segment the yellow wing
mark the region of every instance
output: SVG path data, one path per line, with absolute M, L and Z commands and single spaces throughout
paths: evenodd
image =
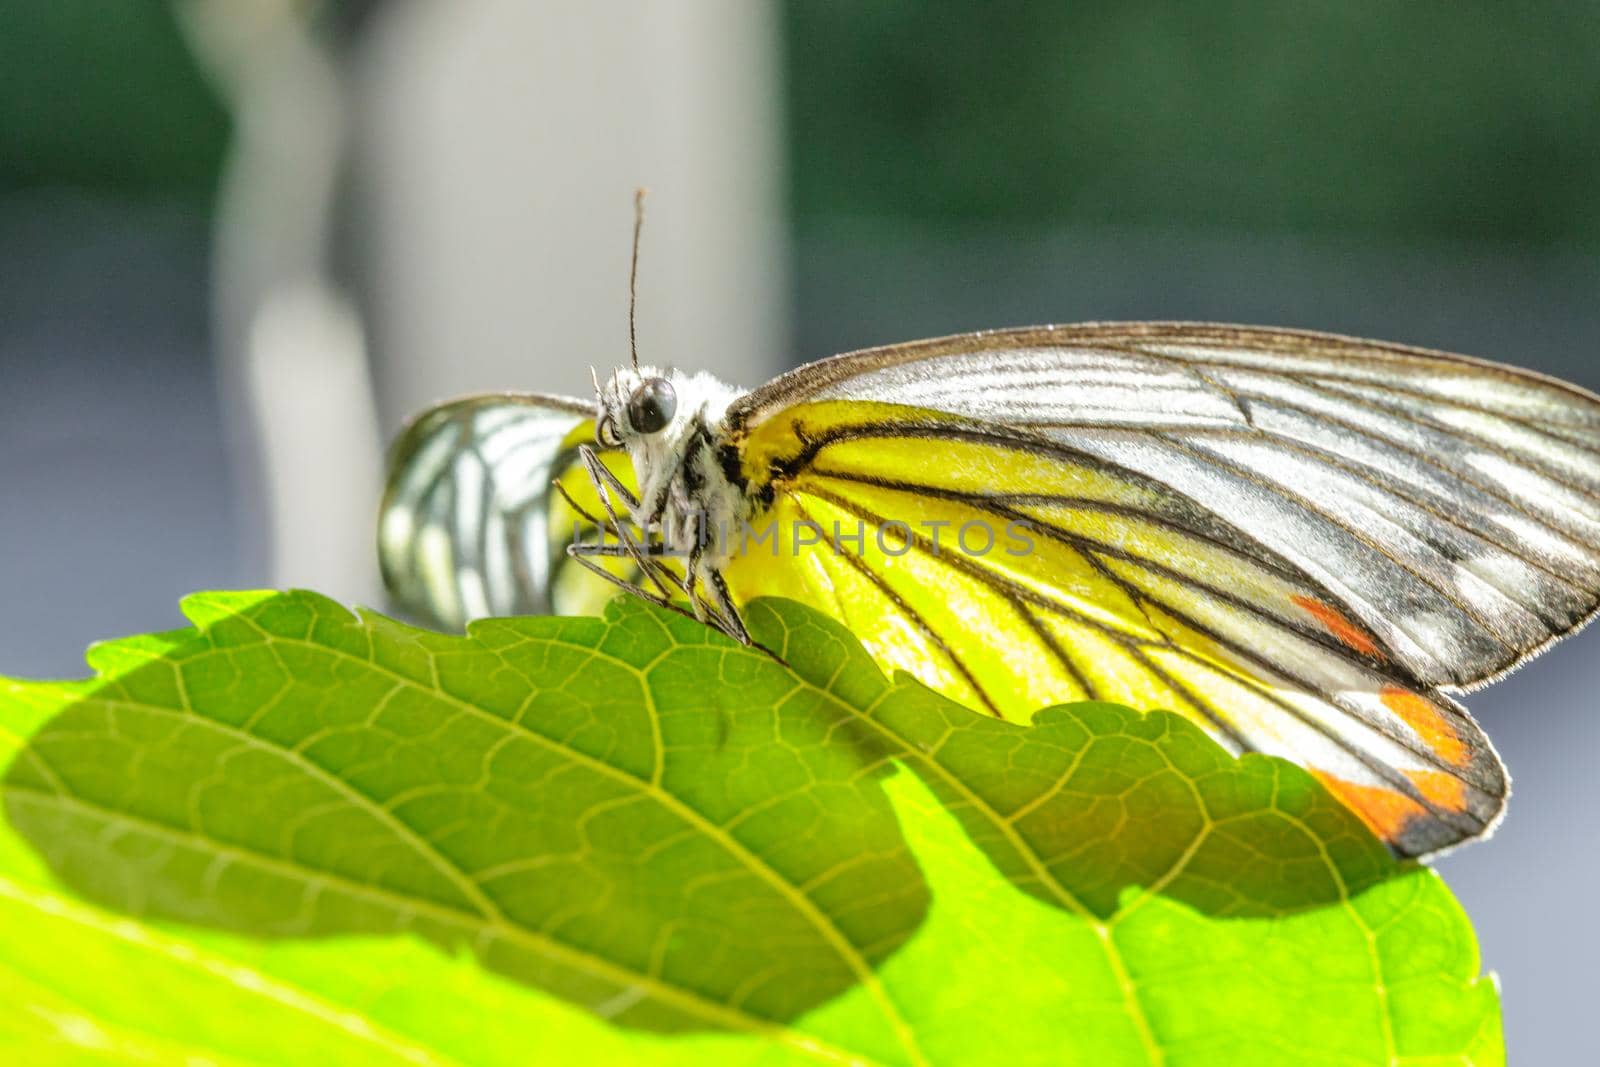
M 736 601 L 779 594 L 807 603 L 848 625 L 883 666 L 901 669 L 963 703 L 1014 720 L 1057 702 L 1101 700 L 1181 712 L 1236 752 L 1259 751 L 1292 758 L 1319 776 L 1402 854 L 1422 854 L 1483 832 L 1500 813 L 1508 788 L 1503 768 L 1480 730 L 1457 704 L 1395 663 L 1372 632 L 1332 604 L 1320 584 L 1165 485 L 1038 435 L 925 408 L 860 401 L 822 400 L 795 405 L 753 427 L 743 441 L 744 474 L 759 509 L 725 574 Z

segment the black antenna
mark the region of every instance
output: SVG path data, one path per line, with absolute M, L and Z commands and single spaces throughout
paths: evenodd
M 636 285 L 639 248 L 643 217 L 643 204 L 648 191 L 645 187 L 636 188 L 634 200 L 635 214 L 629 284 L 629 337 L 633 368 L 637 370 L 639 366 L 636 337 Z

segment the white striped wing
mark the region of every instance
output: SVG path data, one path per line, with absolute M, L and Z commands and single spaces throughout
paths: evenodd
M 414 615 L 449 628 L 460 628 L 469 620 L 487 616 L 546 613 L 574 606 L 560 603 L 556 577 L 567 565 L 565 547 L 572 531 L 560 528 L 550 482 L 573 462 L 569 438 L 593 417 L 593 404 L 565 398 L 518 394 L 490 394 L 453 401 L 429 410 L 410 424 L 391 450 L 388 483 L 380 517 L 379 552 L 385 583 L 401 606 Z
M 804 367 L 747 396 L 729 416 L 738 435 L 804 401 L 857 400 L 926 408 L 1040 436 L 1089 459 L 1167 486 L 1224 529 L 1233 548 L 1304 573 L 1345 616 L 1360 622 L 1409 682 L 1464 689 L 1497 676 L 1588 620 L 1600 605 L 1600 399 L 1575 387 L 1517 370 L 1446 354 L 1314 333 L 1225 326 L 1151 323 L 1090 325 L 977 334 L 849 354 Z
M 741 598 L 772 591 L 803 599 L 853 625 L 876 657 L 975 707 L 1016 719 L 1045 704 L 1097 698 L 1186 714 L 1232 750 L 1283 755 L 1309 768 L 1401 855 L 1428 854 L 1488 831 L 1502 812 L 1508 783 L 1486 736 L 1444 690 L 1469 688 L 1513 667 L 1592 618 L 1600 601 L 1600 399 L 1570 385 L 1462 357 L 1312 333 L 1192 324 L 1100 324 L 978 334 L 853 353 L 796 370 L 744 398 L 729 412 L 729 441 L 741 450 L 747 490 L 772 520 L 832 527 L 1026 522 L 1036 535 L 1033 552 L 969 558 L 915 542 L 903 554 L 872 548 L 860 557 L 815 548 L 772 576 L 753 559 L 734 558 L 729 581 Z

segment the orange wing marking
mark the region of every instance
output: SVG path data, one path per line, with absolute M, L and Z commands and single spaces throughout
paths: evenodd
M 1316 619 L 1326 630 L 1342 643 L 1357 652 L 1382 661 L 1386 659 L 1370 635 L 1330 605 L 1309 597 L 1296 595 L 1290 598 L 1293 603 Z
M 1429 801 L 1440 808 L 1458 812 L 1466 811 L 1466 787 L 1460 779 L 1442 772 L 1426 770 L 1406 770 L 1405 775 Z
M 1465 767 L 1470 763 L 1471 753 L 1452 725 L 1431 701 L 1409 690 L 1396 686 L 1385 686 L 1379 694 L 1383 704 L 1410 726 L 1428 747 L 1442 759 L 1456 767 Z
M 1387 788 L 1357 784 L 1325 772 L 1313 770 L 1313 775 L 1335 796 L 1341 800 L 1362 819 L 1377 836 L 1388 842 L 1399 841 L 1409 823 L 1415 819 L 1428 817 L 1427 811 L 1413 799 Z

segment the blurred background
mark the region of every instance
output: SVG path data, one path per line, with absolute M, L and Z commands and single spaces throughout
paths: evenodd
M 588 368 L 625 360 L 630 190 L 652 187 L 640 275 L 640 339 L 645 360 L 711 369 L 746 386 L 801 361 L 856 347 L 979 328 L 1088 319 L 1195 318 L 1328 329 L 1484 355 L 1600 387 L 1600 4 L 1255 2 L 1088 4 L 722 0 L 572 4 L 503 0 L 120 0 L 7 0 L 0 8 L 0 674 L 76 676 L 89 641 L 182 624 L 175 600 L 193 589 L 302 585 L 358 602 L 381 603 L 371 539 L 384 443 L 418 407 L 472 389 L 587 392 Z M 1593 632 L 1470 700 L 1511 767 L 1518 791 L 1500 835 L 1437 864 L 1477 923 L 1486 965 L 1501 973 L 1513 1063 L 1600 1062 L 1587 991 L 1600 939 L 1591 903 L 1600 799 L 1600 632 Z

